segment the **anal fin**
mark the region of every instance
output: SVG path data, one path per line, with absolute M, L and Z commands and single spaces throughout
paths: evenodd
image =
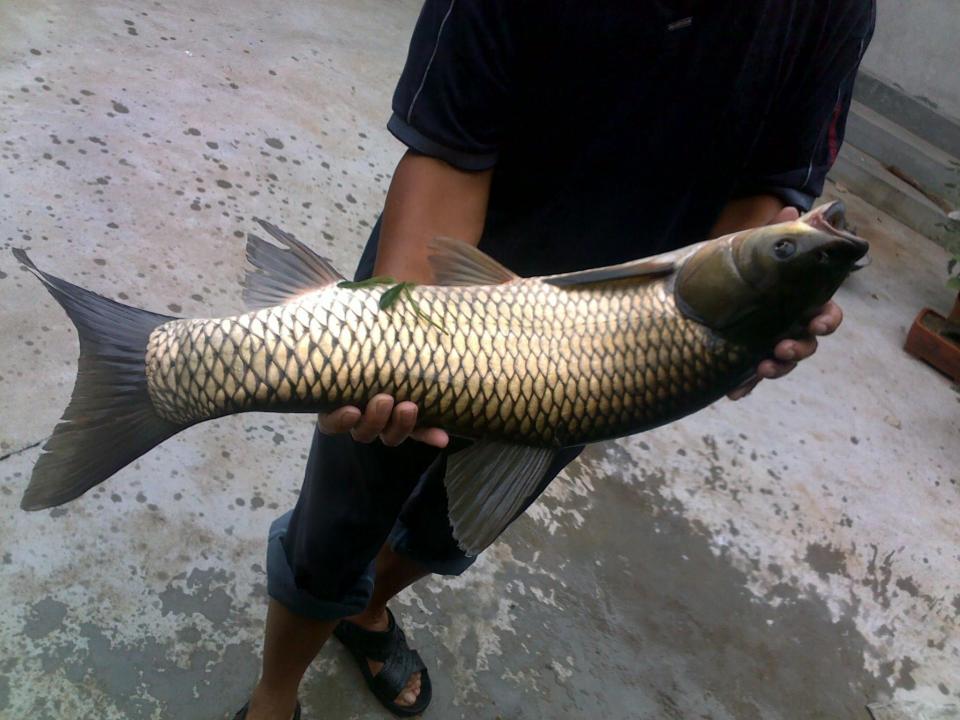
M 555 454 L 555 449 L 533 447 L 490 441 L 478 441 L 472 446 L 449 457 L 444 481 L 448 497 L 448 511 L 454 537 L 466 555 L 475 556 L 491 544 L 516 516 L 525 502 L 536 490 Z

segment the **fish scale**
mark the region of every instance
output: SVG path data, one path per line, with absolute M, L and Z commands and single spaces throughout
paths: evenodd
M 380 391 L 420 405 L 420 423 L 441 426 L 455 434 L 548 446 L 578 444 L 639 431 L 684 414 L 715 399 L 717 387 L 748 369 L 751 356 L 746 349 L 725 341 L 677 311 L 670 280 L 604 282 L 570 291 L 533 278 L 497 286 L 451 287 L 424 286 L 413 289 L 413 302 L 443 330 L 419 317 L 408 300 L 383 310 L 378 306 L 384 288 L 358 289 L 325 288 L 289 303 L 223 319 L 173 320 L 157 327 L 149 338 L 146 367 L 149 393 L 160 415 L 173 423 L 189 424 L 245 410 L 318 411 L 349 404 L 362 405 Z

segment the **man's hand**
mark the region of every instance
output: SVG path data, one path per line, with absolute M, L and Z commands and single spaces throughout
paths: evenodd
M 336 434 L 349 431 L 357 442 L 370 443 L 379 437 L 383 444 L 389 446 L 397 446 L 409 438 L 440 448 L 445 448 L 449 441 L 449 436 L 444 430 L 437 428 L 415 428 L 418 411 L 417 405 L 407 401 L 396 403 L 392 396 L 385 394 L 378 394 L 369 401 L 364 412 L 354 406 L 345 406 L 326 414 L 319 414 L 318 425 L 321 431 L 327 434 Z
M 817 337 L 829 335 L 835 331 L 842 322 L 843 314 L 841 309 L 835 302 L 831 301 L 824 305 L 807 326 L 807 332 L 803 337 L 781 340 L 774 349 L 773 359 L 764 360 L 759 364 L 755 376 L 728 394 L 730 400 L 738 400 L 748 395 L 762 379 L 774 379 L 784 376 L 793 370 L 798 362 L 809 357 L 815 353 L 818 344 Z M 800 216 L 796 208 L 788 207 L 780 211 L 769 224 L 773 224 L 795 220 Z

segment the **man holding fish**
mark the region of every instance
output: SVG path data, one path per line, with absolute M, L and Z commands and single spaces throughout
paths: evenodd
M 743 398 L 761 378 L 779 378 L 816 350 L 817 337 L 835 332 L 843 316 L 830 298 L 869 247 L 844 229 L 841 203 L 812 207 L 839 150 L 857 68 L 873 32 L 873 0 L 691 0 L 596 3 L 524 0 L 425 0 L 396 91 L 388 129 L 409 148 L 397 165 L 384 206 L 351 282 L 291 235 L 260 221 L 281 248 L 251 235 L 245 297 L 252 311 L 224 318 L 171 318 L 112 301 L 39 270 L 21 248 L 13 252 L 64 307 L 81 338 L 78 374 L 71 402 L 36 463 L 20 506 L 35 511 L 73 500 L 173 435 L 197 423 L 236 412 L 321 412 L 297 506 L 272 524 L 268 544 L 268 608 L 261 677 L 239 720 L 299 719 L 297 692 L 303 673 L 332 633 L 347 647 L 377 700 L 398 717 L 421 714 L 433 696 L 427 665 L 409 645 L 386 604 L 401 590 L 428 574 L 460 575 L 589 443 L 643 431 L 696 412 L 722 397 Z
M 356 277 L 387 276 L 423 284 L 433 282 L 427 243 L 436 236 L 454 237 L 478 246 L 520 276 L 544 275 L 620 263 L 748 228 L 796 219 L 818 196 L 841 143 L 856 70 L 873 30 L 874 7 L 869 1 L 720 3 L 525 3 L 496 0 L 426 0 L 395 95 L 389 130 L 409 148 L 396 168 L 383 211 L 360 262 Z M 431 685 L 424 662 L 408 646 L 386 603 L 401 590 L 429 573 L 460 574 L 473 562 L 452 538 L 442 480 L 448 435 L 442 429 L 417 426 L 418 406 L 378 394 L 361 410 L 350 405 L 320 417 L 300 501 L 271 530 L 269 556 L 270 600 L 261 677 L 248 707 L 237 716 L 253 720 L 286 720 L 299 711 L 296 691 L 304 671 L 332 632 L 347 645 L 377 698 L 396 715 L 418 715 L 429 704 Z M 779 342 L 731 398 L 744 397 L 760 379 L 782 377 L 816 350 L 816 337 L 831 334 L 841 322 L 841 309 L 831 301 L 809 322 L 806 333 Z M 528 504 L 579 450 L 575 448 L 556 457 Z

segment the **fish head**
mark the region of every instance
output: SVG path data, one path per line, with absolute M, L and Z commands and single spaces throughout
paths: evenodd
M 746 230 L 704 244 L 684 261 L 677 274 L 675 292 L 678 306 L 684 314 L 734 341 L 761 346 L 801 330 L 809 320 L 831 297 L 868 251 L 868 243 L 845 229 L 843 204 L 838 201 L 821 206 L 793 221 Z

